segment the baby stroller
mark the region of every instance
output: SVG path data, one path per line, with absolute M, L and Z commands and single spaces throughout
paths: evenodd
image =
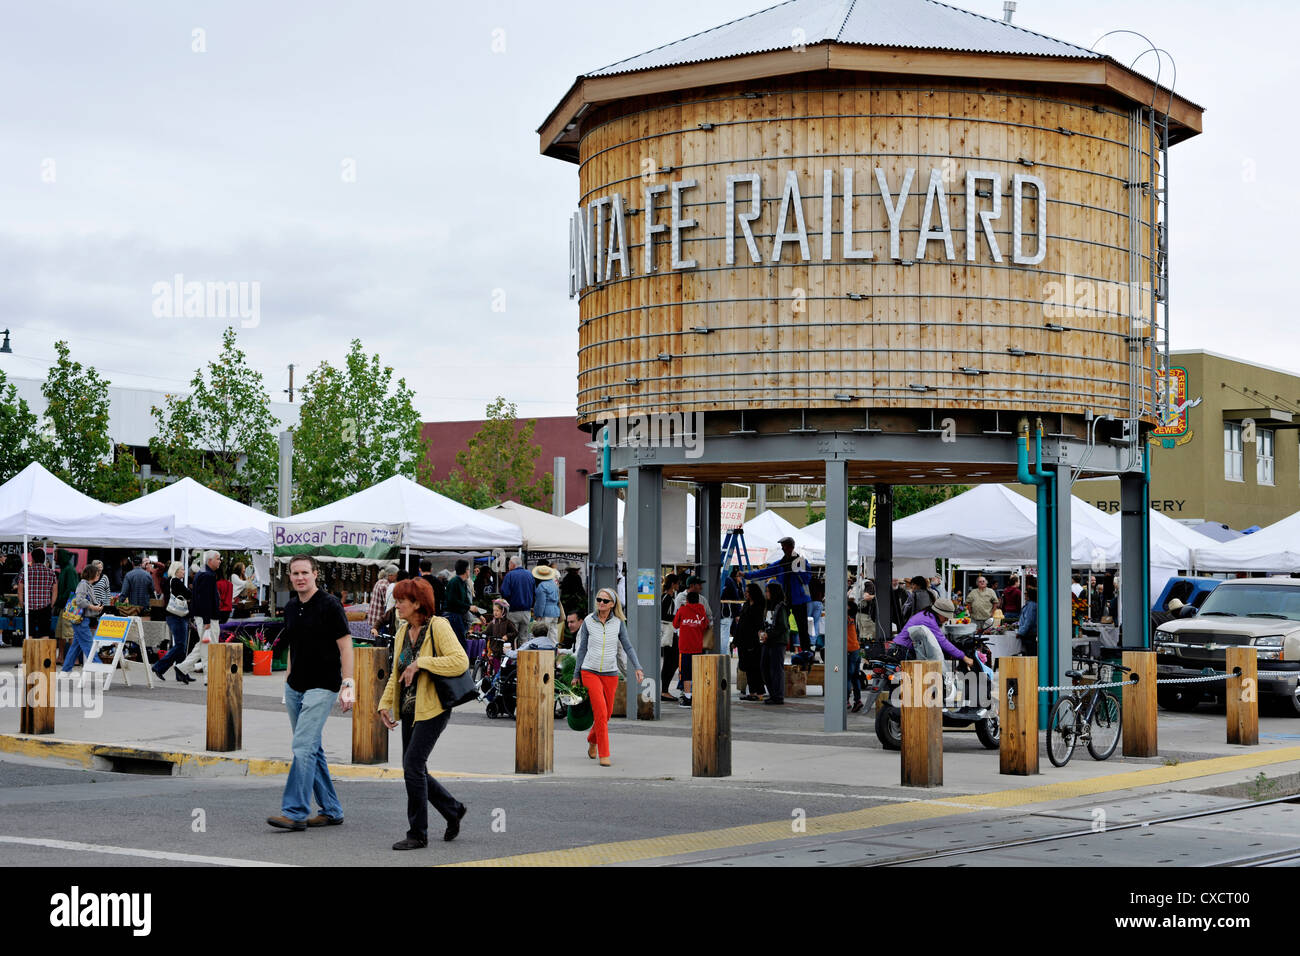
M 486 701 L 486 713 L 489 718 L 509 717 L 514 718 L 517 699 L 517 664 L 515 660 L 505 659 L 494 675 L 484 675 L 480 681 L 480 699 Z

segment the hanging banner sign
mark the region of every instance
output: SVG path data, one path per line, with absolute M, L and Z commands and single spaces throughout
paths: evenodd
M 722 532 L 733 531 L 743 527 L 748 501 L 748 497 L 723 497 L 720 501 L 720 526 Z
M 376 524 L 351 522 L 289 523 L 271 522 L 273 556 L 288 557 L 299 554 L 330 558 L 397 559 L 401 554 L 404 524 Z

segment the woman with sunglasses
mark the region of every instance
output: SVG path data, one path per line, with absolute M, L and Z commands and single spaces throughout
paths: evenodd
M 608 727 L 618 681 L 618 649 L 621 645 L 634 672 L 638 687 L 645 676 L 628 635 L 625 615 L 613 589 L 603 588 L 597 592 L 594 611 L 583 620 L 578 632 L 575 668 L 583 686 L 587 688 L 595 720 L 588 736 L 590 758 L 598 758 L 602 767 L 611 767 Z

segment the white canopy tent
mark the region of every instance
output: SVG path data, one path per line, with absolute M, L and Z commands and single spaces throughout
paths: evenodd
M 893 522 L 893 554 L 899 558 L 941 558 L 964 565 L 1031 564 L 1037 560 L 1037 519 L 1035 502 L 997 483 L 976 486 L 927 510 Z M 1101 553 L 1109 564 L 1119 560 L 1119 538 L 1088 512 L 1097 511 L 1075 497 L 1072 501 L 1072 560 L 1079 564 L 1091 564 Z M 859 557 L 870 562 L 875 556 L 875 529 L 858 533 Z
M 163 546 L 172 542 L 174 523 L 172 514 L 142 515 L 128 513 L 119 508 L 104 504 L 75 490 L 47 471 L 39 463 L 32 463 L 0 487 L 0 540 L 14 541 L 35 538 L 48 538 L 71 544 L 105 547 Z
M 1202 571 L 1271 571 L 1285 573 L 1300 571 L 1300 511 L 1254 533 L 1227 542 L 1196 547 L 1194 566 Z
M 1207 540 L 1205 536 L 1155 510 L 1149 510 L 1150 545 L 1150 564 L 1154 567 L 1177 570 L 1196 568 L 1195 553 Z M 1120 532 L 1121 517 L 1118 513 L 1102 515 L 1117 537 Z
M 341 521 L 405 524 L 404 545 L 411 548 L 450 551 L 465 551 L 521 547 L 523 538 L 517 526 L 479 512 L 439 494 L 403 476 L 394 476 L 369 488 L 324 506 L 283 519 L 289 523 Z
M 157 491 L 118 507 L 118 513 L 140 516 L 174 516 L 174 544 L 187 548 L 207 548 L 246 551 L 269 551 L 271 546 L 269 524 L 275 517 L 229 498 L 189 478 L 185 477 Z
M 821 554 L 824 560 L 827 525 L 826 518 L 797 530 L 795 535 L 796 549 L 801 552 L 807 551 Z M 857 566 L 859 550 L 858 539 L 860 534 L 870 530 L 849 520 L 847 526 L 847 561 L 850 566 Z
M 588 554 L 588 530 L 578 523 L 511 501 L 506 501 L 479 511 L 480 513 L 517 526 L 522 534 L 524 550 L 566 553 Z
M 53 539 L 61 543 L 106 547 L 162 546 L 172 541 L 174 522 L 171 514 L 152 516 L 126 514 L 75 490 L 51 474 L 38 463 L 32 463 L 0 487 L 0 540 L 22 541 L 24 575 L 29 566 L 27 556 L 30 538 Z M 24 600 L 24 635 L 31 633 L 26 602 Z
M 778 540 L 787 536 L 796 540 L 796 553 L 803 556 L 809 564 L 825 564 L 824 542 L 819 548 L 812 540 L 801 544 L 799 529 L 774 511 L 768 510 L 758 514 L 743 524 L 743 532 L 746 549 L 752 564 L 759 565 L 778 559 L 783 553 Z

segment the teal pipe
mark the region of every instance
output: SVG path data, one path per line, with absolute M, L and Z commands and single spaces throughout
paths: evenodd
M 1053 527 L 1050 517 L 1049 499 L 1052 495 L 1054 482 L 1049 481 L 1042 469 L 1041 444 L 1041 427 L 1035 437 L 1035 474 L 1030 474 L 1028 467 L 1028 437 L 1022 434 L 1017 443 L 1017 467 L 1019 483 L 1036 487 L 1038 599 L 1039 655 L 1040 679 L 1051 673 L 1051 642 L 1048 637 L 1053 631 L 1051 612 L 1052 600 Z M 1039 724 L 1045 726 L 1047 718 L 1047 698 L 1039 699 Z
M 611 480 L 610 459 L 609 430 L 607 425 L 602 431 L 602 483 L 604 487 L 615 489 L 626 489 L 628 485 L 628 480 Z

